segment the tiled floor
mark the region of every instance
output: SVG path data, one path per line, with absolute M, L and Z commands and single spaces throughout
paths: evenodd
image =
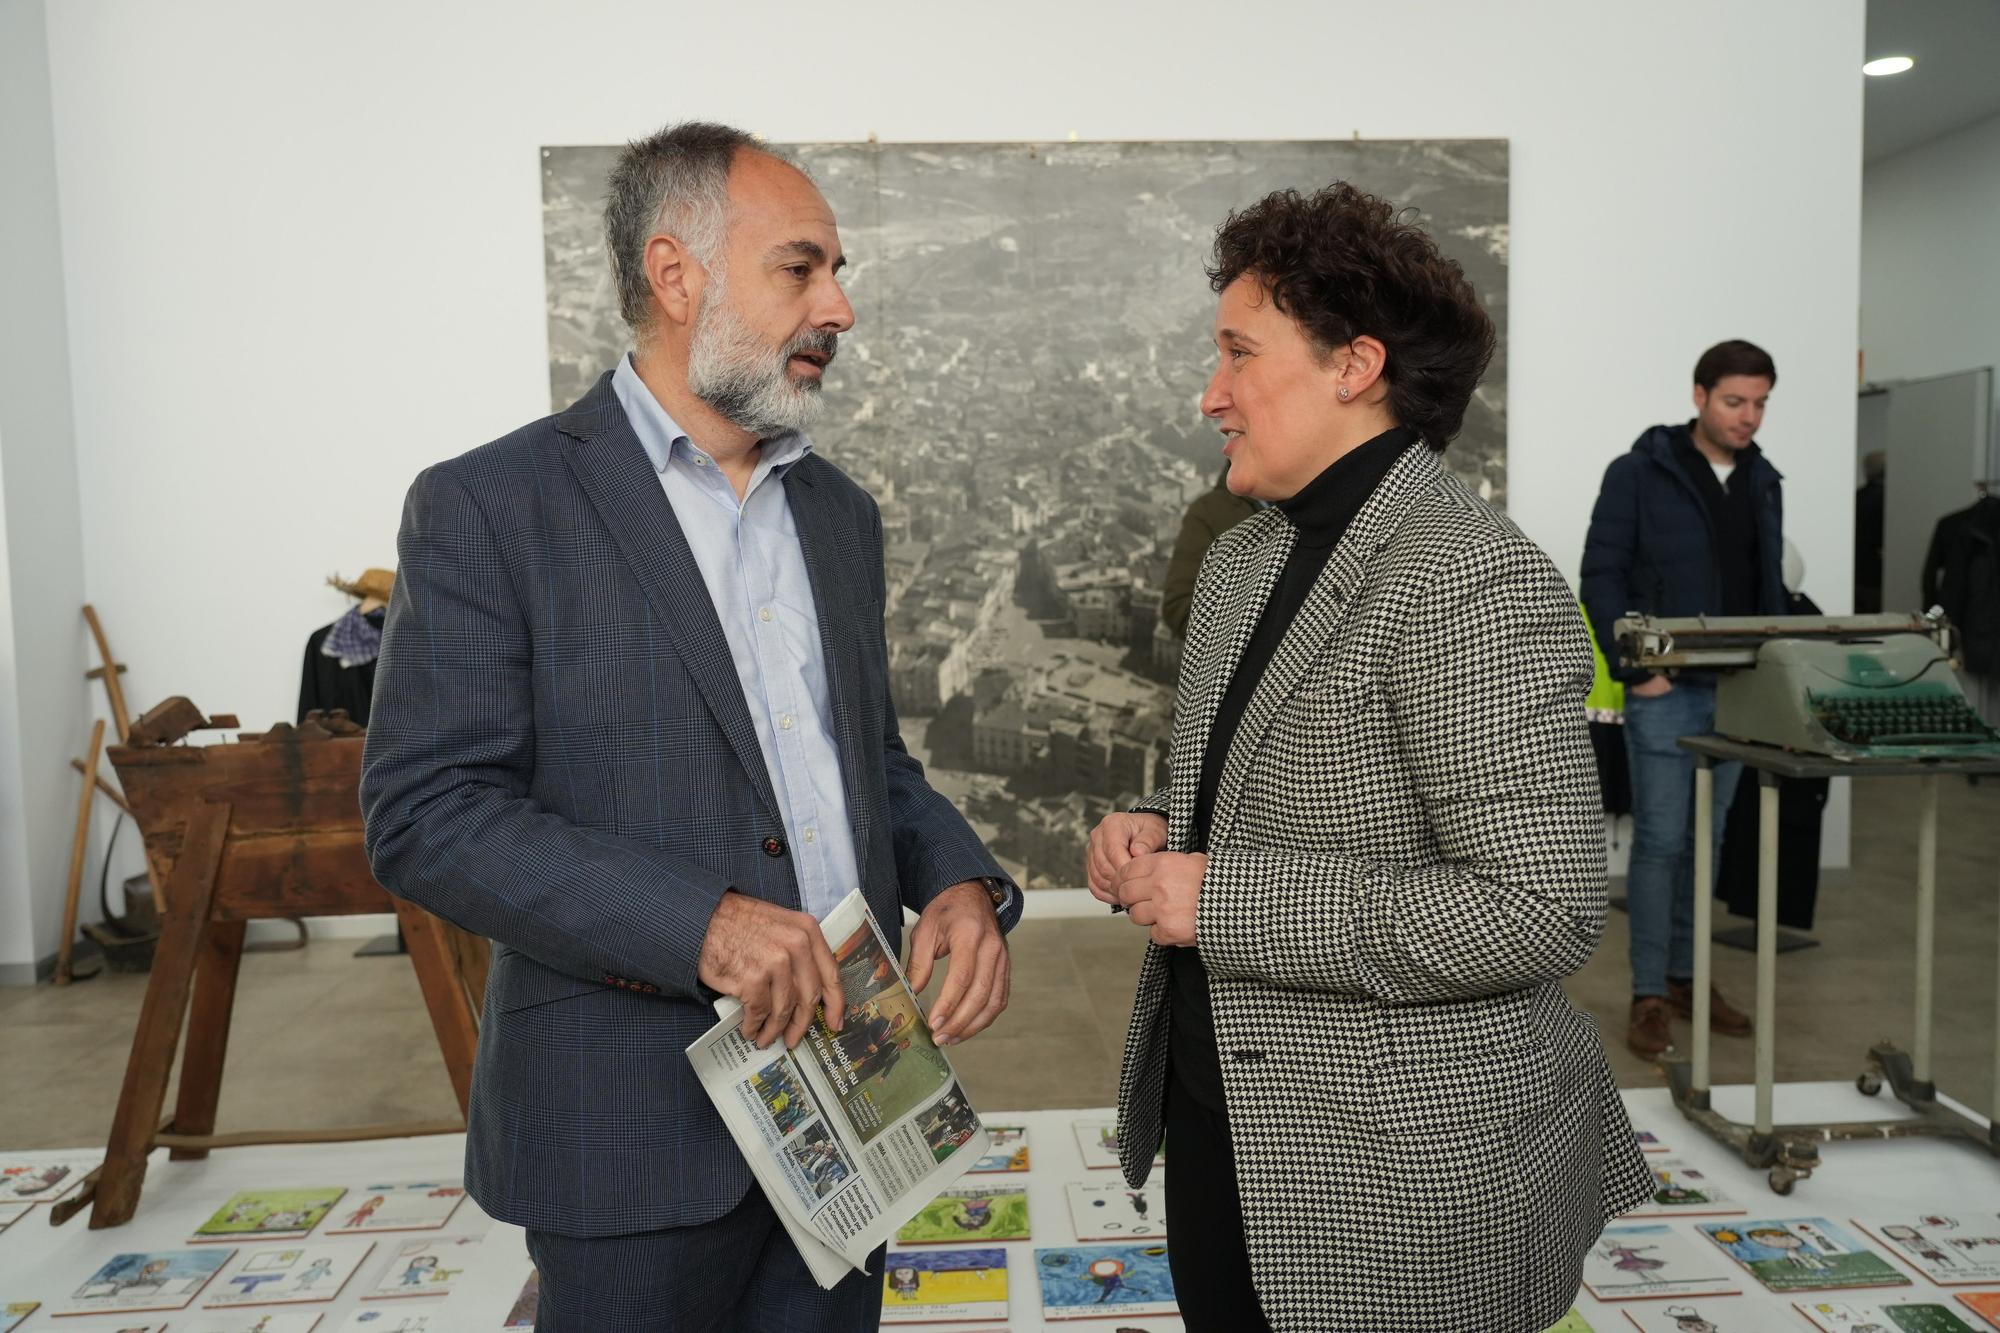
M 327 940 L 297 952 L 254 955 L 245 960 L 218 1127 L 329 1126 L 450 1117 L 455 1107 L 411 970 L 401 959 L 353 959 L 354 940 Z M 1778 1073 L 1782 1081 L 1852 1078 L 1869 1043 L 1884 1037 L 1906 1041 L 1913 1007 L 1911 969 L 1916 791 L 1914 784 L 1874 781 L 1855 784 L 1855 867 L 1823 888 L 1816 931 L 1824 947 L 1785 957 L 1780 964 Z M 988 1032 L 952 1053 L 975 1102 L 1025 1109 L 1111 1104 L 1143 934 L 1123 919 L 1036 921 L 1031 914 L 1013 936 L 1014 978 L 1012 1007 Z M 145 979 L 105 975 L 68 988 L 0 988 L 0 1148 L 76 1145 L 101 1141 L 110 1123 Z M 1974 788 L 1953 780 L 1942 797 L 1936 1050 L 1939 1087 L 1984 1108 L 1993 1085 L 1996 960 L 2000 958 L 2000 782 Z M 1622 1085 L 1658 1086 L 1661 1074 L 1622 1048 L 1627 981 L 1625 919 L 1615 912 L 1599 953 L 1568 985 L 1574 999 L 1597 1015 Z M 1752 958 L 1745 953 L 1717 950 L 1718 982 L 1746 1010 L 1752 1001 Z M 1716 1040 L 1716 1082 L 1746 1082 L 1752 1073 L 1749 1041 Z

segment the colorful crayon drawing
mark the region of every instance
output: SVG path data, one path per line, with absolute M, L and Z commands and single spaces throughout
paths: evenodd
M 1901 1300 L 1878 1303 L 1861 1303 L 1833 1300 L 1796 1303 L 1795 1307 L 1824 1333 L 1978 1333 L 1975 1327 L 1946 1305 L 1935 1301 Z
M 1024 1126 L 999 1126 L 988 1124 L 986 1128 L 989 1142 L 987 1150 L 969 1169 L 969 1173 L 1025 1172 L 1030 1169 L 1030 1152 L 1028 1132 Z
M 325 1241 L 243 1249 L 207 1293 L 203 1303 L 206 1308 L 324 1302 L 334 1300 L 375 1248 L 374 1241 Z
M 241 1239 L 289 1239 L 305 1237 L 328 1214 L 346 1193 L 344 1186 L 306 1189 L 245 1191 L 233 1196 L 190 1237 L 196 1242 Z
M 172 1327 L 172 1333 L 314 1333 L 322 1316 L 317 1312 L 289 1311 L 272 1311 L 251 1315 L 247 1314 L 221 1319 L 210 1318 L 185 1325 L 176 1322 Z
M 1635 1303 L 1624 1308 L 1624 1316 L 1639 1333 L 1789 1333 L 1795 1326 L 1788 1321 L 1781 1324 L 1772 1321 L 1781 1317 L 1773 1314 L 1765 1307 L 1744 1308 L 1741 1302 L 1704 1300 L 1700 1302 Z
M 1856 1220 L 1856 1225 L 1886 1248 L 1889 1255 L 1935 1283 L 1946 1286 L 1987 1285 L 2000 1282 L 2000 1217 L 1961 1218 L 1934 1214 Z
M 1819 1218 L 1700 1224 L 1699 1229 L 1761 1282 L 1769 1290 L 1782 1294 L 1870 1287 L 1910 1285 L 1910 1279 L 1830 1221 Z
M 186 1306 L 234 1255 L 233 1249 L 213 1248 L 170 1251 L 121 1253 L 108 1260 L 73 1292 L 57 1313 L 66 1314 L 180 1309 Z
M 413 1311 L 403 1308 L 366 1307 L 352 1313 L 339 1328 L 338 1333 L 446 1333 L 440 1316 L 431 1310 Z
M 1129 1314 L 1172 1314 L 1177 1308 L 1165 1244 L 1140 1246 L 1116 1245 L 1061 1247 L 1034 1250 L 1044 1319 L 1091 1318 Z
M 482 1241 L 483 1237 L 428 1237 L 401 1241 L 372 1290 L 363 1293 L 363 1301 L 416 1296 L 443 1296 L 453 1291 Z
M 1156 1175 L 1142 1188 L 1134 1189 L 1123 1183 L 1068 1182 L 1066 1190 L 1075 1233 L 1079 1240 L 1124 1240 L 1140 1238 L 1156 1239 L 1167 1234 L 1164 1179 Z
M 1665 1225 L 1607 1226 L 1584 1259 L 1583 1285 L 1595 1298 L 1605 1301 L 1711 1296 L 1738 1293 L 1742 1285 L 1714 1255 Z
M 40 1152 L 0 1155 L 0 1202 L 54 1203 L 71 1193 L 101 1161 L 102 1153 L 64 1152 Z
M 443 1228 L 466 1196 L 459 1182 L 403 1182 L 368 1185 L 351 1197 L 325 1228 L 325 1234 L 362 1234 L 386 1231 L 436 1230 Z
M 2000 1330 L 2000 1291 L 1985 1291 L 1981 1292 L 1963 1292 L 1955 1293 L 1957 1300 L 1980 1316 L 1996 1330 Z
M 1096 1119 L 1074 1121 L 1074 1129 L 1085 1167 L 1091 1169 L 1115 1169 L 1119 1167 L 1120 1142 L 1115 1121 Z M 1164 1141 L 1155 1153 L 1154 1165 L 1164 1164 L 1166 1157 Z
M 934 1323 L 939 1321 L 1002 1319 L 1008 1315 L 1008 1277 L 1005 1251 L 997 1249 L 939 1249 L 914 1252 L 892 1251 L 885 1258 L 882 1323 Z
M 1027 1191 L 1023 1186 L 996 1186 L 992 1188 L 956 1188 L 945 1191 L 927 1205 L 896 1234 L 899 1244 L 923 1244 L 1014 1241 L 1030 1239 L 1029 1213 Z
M 1632 1218 L 1665 1216 L 1734 1215 L 1745 1213 L 1746 1209 L 1732 1200 L 1724 1190 L 1699 1169 L 1674 1159 L 1658 1159 L 1650 1164 L 1656 1186 L 1649 1199 L 1623 1216 Z

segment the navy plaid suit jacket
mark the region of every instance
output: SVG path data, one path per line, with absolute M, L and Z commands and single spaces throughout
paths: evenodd
M 408 494 L 399 539 L 400 564 L 375 684 L 361 790 L 372 867 L 386 889 L 494 942 L 471 1100 L 466 1186 L 490 1215 L 526 1227 L 579 1236 L 613 1235 L 707 1222 L 738 1204 L 753 1181 L 683 1052 L 714 1020 L 711 993 L 697 981 L 698 953 L 718 899 L 728 888 L 796 909 L 801 903 L 771 781 L 710 595 L 651 464 L 605 377 L 572 408 L 421 473 Z M 895 948 L 904 905 L 919 910 L 950 884 L 1002 873 L 954 807 L 932 789 L 902 743 L 890 694 L 883 617 L 882 527 L 875 501 L 834 466 L 812 453 L 784 476 L 816 603 L 841 765 L 865 896 Z M 1019 917 L 1018 891 L 1001 924 Z

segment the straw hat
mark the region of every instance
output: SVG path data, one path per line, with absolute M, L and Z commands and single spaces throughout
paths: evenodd
M 337 574 L 330 576 L 327 581 L 329 585 L 351 596 L 368 601 L 386 602 L 390 597 L 395 578 L 394 571 L 371 567 L 353 580 L 344 580 Z

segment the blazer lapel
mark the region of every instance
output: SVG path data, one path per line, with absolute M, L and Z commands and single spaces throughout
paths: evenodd
M 774 821 L 782 818 L 726 638 L 702 574 L 645 450 L 627 420 L 606 373 L 588 395 L 555 421 L 558 429 L 578 442 L 564 457 L 633 570 L 655 614 Z
M 1236 729 L 1219 783 L 1210 823 L 1210 846 L 1223 841 L 1238 809 L 1247 771 L 1273 718 L 1332 637 L 1344 613 L 1359 591 L 1369 559 L 1386 543 L 1412 502 L 1440 475 L 1441 467 L 1435 452 L 1421 443 L 1412 445 L 1396 463 L 1343 534 L 1268 663 Z M 1252 627 L 1275 581 L 1275 570 L 1249 615 Z M 1234 654 L 1238 658 L 1251 630 L 1245 627 Z
M 810 455 L 787 470 L 783 481 L 813 595 L 843 781 L 857 853 L 866 852 L 869 826 L 876 814 L 858 777 L 866 770 L 852 701 L 860 697 L 860 683 L 853 672 L 860 655 L 839 652 L 836 640 L 840 634 L 854 635 L 860 631 L 851 612 L 852 596 L 841 593 L 840 564 L 853 543 L 852 534 L 839 532 L 811 479 L 815 461 Z
M 1222 591 L 1214 609 L 1201 616 L 1201 643 L 1190 645 L 1194 654 L 1183 662 L 1171 751 L 1174 781 L 1169 823 L 1170 846 L 1185 847 L 1191 826 L 1204 752 L 1221 700 L 1290 550 L 1295 532 L 1280 514 L 1269 510 L 1243 520 L 1244 538 L 1231 549 L 1226 566 L 1215 572 L 1214 583 Z

